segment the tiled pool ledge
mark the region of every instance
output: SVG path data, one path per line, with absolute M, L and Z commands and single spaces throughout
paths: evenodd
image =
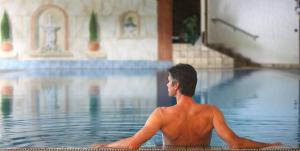
M 300 64 L 261 64 L 261 67 L 268 68 L 275 68 L 290 69 L 300 69 Z
M 173 63 L 170 61 L 119 61 L 99 60 L 1 60 L 0 63 L 0 70 L 13 70 L 34 69 L 165 69 L 170 67 Z
M 240 151 L 238 150 L 245 151 L 299 151 L 300 149 L 296 148 L 272 148 L 254 149 L 238 149 L 220 148 L 185 148 L 182 147 L 178 148 L 141 148 L 136 150 L 143 151 Z M 95 149 L 87 148 L 24 148 L 16 149 L 10 148 L 12 149 L 0 149 L 0 151 L 42 151 L 133 151 L 129 149 L 122 149 L 104 148 Z

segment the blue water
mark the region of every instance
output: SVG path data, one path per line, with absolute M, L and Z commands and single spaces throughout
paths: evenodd
M 176 103 L 175 99 L 167 96 L 167 91 L 166 87 L 167 75 L 166 71 L 146 70 L 42 70 L 38 71 L 13 71 L 0 73 L 0 88 L 1 92 L 0 99 L 0 148 L 11 147 L 86 147 L 95 143 L 106 143 L 130 136 L 140 129 L 153 109 L 159 106 L 170 106 Z M 272 142 L 279 141 L 294 148 L 300 146 L 300 105 L 299 101 L 300 93 L 300 73 L 280 70 L 226 70 L 198 70 L 198 81 L 196 91 L 195 100 L 199 103 L 213 104 L 219 107 L 224 113 L 229 125 L 238 135 L 259 141 Z M 160 132 L 144 144 L 146 146 L 162 145 Z M 214 132 L 211 145 L 216 146 L 227 146 Z

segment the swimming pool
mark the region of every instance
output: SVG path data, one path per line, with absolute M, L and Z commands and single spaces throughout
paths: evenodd
M 106 143 L 130 136 L 142 127 L 148 116 L 156 106 L 169 106 L 175 104 L 174 98 L 168 97 L 166 87 L 167 75 L 166 71 L 147 70 L 56 70 L 36 70 L 1 72 L 0 77 L 1 101 L 0 106 L 0 148 L 13 147 L 86 147 L 94 143 Z M 238 135 L 260 141 L 273 142 L 280 141 L 293 147 L 298 147 L 300 143 L 300 106 L 299 102 L 300 92 L 300 74 L 281 70 L 198 70 L 198 80 L 195 98 L 198 103 L 216 104 L 224 113 L 229 125 Z M 161 145 L 161 134 L 157 133 L 153 138 L 146 142 L 145 146 Z M 211 145 L 216 146 L 226 146 L 214 133 Z

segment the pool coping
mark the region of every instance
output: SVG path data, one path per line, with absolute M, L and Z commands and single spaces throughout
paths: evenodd
M 172 66 L 174 62 L 170 61 L 156 61 L 134 60 L 123 60 L 118 61 L 116 60 L 0 60 L 0 70 L 14 70 L 35 69 L 166 69 Z
M 218 147 L 211 147 L 207 148 L 199 147 L 143 147 L 141 148 L 137 149 L 133 149 L 113 148 L 6 148 L 0 149 L 0 151 L 128 151 L 132 150 L 147 151 L 300 151 L 300 148 L 276 148 L 270 148 L 250 149 L 234 149 Z

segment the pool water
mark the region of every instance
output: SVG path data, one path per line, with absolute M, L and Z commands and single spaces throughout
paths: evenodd
M 15 147 L 87 147 L 95 143 L 106 143 L 130 136 L 141 128 L 151 112 L 158 106 L 170 106 L 176 103 L 175 99 L 168 96 L 166 86 L 168 73 L 164 71 L 148 70 L 33 70 L 26 71 L 13 71 L 0 73 L 0 88 L 1 92 L 0 115 L 0 148 Z M 198 80 L 195 99 L 198 103 L 213 104 L 217 106 L 222 110 L 229 125 L 239 136 L 266 142 L 280 142 L 293 147 L 300 147 L 300 105 L 299 101 L 300 93 L 300 74 L 286 70 L 198 70 Z M 146 143 L 143 146 L 157 146 L 162 144 L 160 131 Z M 224 142 L 213 132 L 211 146 L 227 146 Z

